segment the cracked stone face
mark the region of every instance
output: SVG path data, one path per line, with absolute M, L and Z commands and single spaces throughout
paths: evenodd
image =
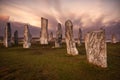
M 65 23 L 65 37 L 67 49 L 67 53 L 70 55 L 78 55 L 78 51 L 76 47 L 76 46 L 73 35 L 73 25 L 71 21 L 69 20 L 68 19 Z
M 28 25 L 25 25 L 24 32 L 24 41 L 23 48 L 30 48 L 31 46 L 32 35 L 30 33 Z
M 14 44 L 17 45 L 18 45 L 18 33 L 17 29 L 14 33 Z
M 4 43 L 4 46 L 7 47 L 13 46 L 12 45 L 11 38 L 12 40 L 11 27 L 10 22 L 8 22 L 5 28 Z
M 107 49 L 106 51 L 107 47 L 106 49 L 105 35 L 105 30 L 98 30 L 100 31 L 95 31 L 87 33 L 85 37 L 85 45 L 87 57 L 88 61 L 93 64 L 101 67 L 106 68 L 107 66 Z
M 48 19 L 46 19 L 42 17 L 41 20 L 41 32 L 40 43 L 43 44 L 48 44 Z
M 56 33 L 56 38 L 55 43 L 55 47 L 61 47 L 62 41 L 62 28 L 60 23 L 58 23 L 58 25 Z

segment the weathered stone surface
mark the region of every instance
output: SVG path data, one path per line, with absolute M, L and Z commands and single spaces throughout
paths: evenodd
M 104 68 L 108 67 L 107 66 L 107 49 L 106 51 L 107 47 L 106 49 L 105 35 L 105 30 L 100 29 L 102 30 L 87 33 L 85 37 L 85 45 L 87 56 L 87 58 L 89 62 L 98 66 L 100 66 Z
M 116 34 L 112 34 L 112 37 L 111 42 L 113 43 L 117 43 L 117 39 L 115 35 Z
M 48 19 L 46 19 L 42 17 L 41 20 L 41 32 L 40 43 L 43 44 L 48 44 Z
M 12 38 L 11 27 L 10 22 L 8 22 L 5 28 L 4 43 L 4 46 L 7 47 L 8 47 L 12 46 L 12 40 L 11 42 Z
M 82 43 L 82 33 L 81 28 L 79 28 L 78 37 L 78 45 L 80 46 Z
M 32 36 L 30 33 L 30 31 L 28 25 L 25 25 L 24 32 L 24 41 L 23 48 L 30 48 L 31 44 Z
M 67 49 L 67 53 L 70 55 L 78 55 L 78 51 L 76 47 L 76 46 L 73 35 L 73 25 L 71 21 L 69 20 L 68 19 L 65 23 L 65 37 Z
M 56 33 L 56 38 L 55 43 L 55 47 L 61 47 L 62 41 L 62 28 L 60 23 L 58 23 L 58 25 Z
M 53 32 L 50 32 L 49 37 L 49 41 L 53 41 Z
M 18 45 L 18 33 L 17 29 L 14 33 L 14 44 L 17 45 Z

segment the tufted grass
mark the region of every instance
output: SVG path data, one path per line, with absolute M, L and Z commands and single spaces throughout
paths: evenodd
M 31 48 L 27 49 L 23 49 L 22 46 L 23 45 L 15 46 L 8 48 L 0 47 L 0 80 L 120 80 L 120 43 L 114 44 L 109 43 L 107 44 L 108 62 L 108 68 L 104 69 L 88 63 L 86 57 L 84 44 L 83 43 L 81 47 L 77 46 L 77 47 L 79 51 L 79 55 L 77 56 L 70 56 L 66 54 L 66 48 L 64 43 L 61 48 L 50 48 L 53 46 L 49 45 L 44 45 L 44 46 L 37 44 L 33 44 Z

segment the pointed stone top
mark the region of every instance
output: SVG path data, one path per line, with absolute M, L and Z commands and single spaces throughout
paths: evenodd
M 7 22 L 7 25 L 10 25 L 10 22 Z
M 15 30 L 15 32 L 18 32 L 18 30 Z
M 72 21 L 71 20 L 67 20 L 65 23 L 65 26 L 73 26 Z
M 61 25 L 62 24 L 58 23 L 58 29 L 61 29 Z
M 61 23 L 58 23 L 58 26 L 61 26 Z
M 23 25 L 26 26 L 28 26 L 28 24 Z
M 81 28 L 79 28 L 80 33 L 81 32 Z

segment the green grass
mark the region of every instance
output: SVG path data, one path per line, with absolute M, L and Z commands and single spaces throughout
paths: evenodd
M 32 45 L 32 47 L 28 49 L 23 49 L 21 44 L 18 47 L 14 46 L 15 47 L 7 48 L 1 47 L 0 50 L 0 80 L 120 80 L 120 43 L 114 44 L 109 44 L 111 43 L 107 44 L 108 62 L 108 68 L 104 69 L 88 63 L 86 57 L 84 43 L 82 46 L 78 47 L 77 47 L 79 51 L 79 55 L 77 56 L 68 56 L 66 53 L 66 51 L 65 44 L 63 44 L 62 48 L 50 48 L 52 47 L 51 45 L 47 46 L 44 46 L 44 47 L 38 44 L 36 44 Z

